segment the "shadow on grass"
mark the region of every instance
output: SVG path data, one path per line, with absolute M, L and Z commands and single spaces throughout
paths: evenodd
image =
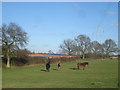
M 78 68 L 68 68 L 74 70 L 78 70 Z
M 42 69 L 40 70 L 46 72 L 46 70 Z
M 52 69 L 57 71 L 59 70 L 57 69 Z

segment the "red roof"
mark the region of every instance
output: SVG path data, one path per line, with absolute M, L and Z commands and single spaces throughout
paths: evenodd
M 58 55 L 54 55 L 42 54 L 29 54 L 29 56 L 38 56 L 45 57 L 49 57 L 58 58 L 63 57 L 68 58 L 73 57 L 75 56 L 66 56 Z

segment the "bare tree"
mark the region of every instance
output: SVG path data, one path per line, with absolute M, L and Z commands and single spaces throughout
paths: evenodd
M 19 48 L 24 47 L 27 43 L 28 42 L 27 37 L 27 33 L 23 31 L 21 27 L 14 23 L 10 23 L 9 25 L 3 24 L 2 29 L 2 39 L 3 51 L 5 52 L 3 52 L 7 59 L 7 65 L 8 69 L 10 66 L 10 59 L 12 55 L 12 52 L 15 52 L 13 51 Z
M 48 54 L 54 54 L 54 53 L 51 49 L 50 51 L 49 49 Z
M 102 46 L 98 41 L 95 41 L 91 42 L 91 50 L 94 54 L 98 54 L 102 53 Z
M 25 49 L 18 49 L 20 50 L 15 50 L 14 52 L 14 56 L 16 56 L 18 58 L 24 58 L 28 57 L 28 56 L 31 52 L 29 50 Z
M 63 53 L 65 53 L 69 55 L 73 55 L 72 54 L 74 50 L 74 46 L 75 44 L 73 40 L 69 39 L 66 40 L 65 41 L 64 39 L 63 44 L 60 45 L 60 47 Z
M 103 49 L 105 54 L 108 56 L 113 53 L 117 52 L 118 47 L 117 46 L 117 45 L 114 40 L 110 39 L 107 39 L 103 44 Z
M 76 39 L 75 39 L 78 49 L 82 55 L 83 60 L 85 58 L 85 54 L 89 52 L 90 50 L 90 41 L 91 41 L 89 37 L 85 35 L 78 35 Z

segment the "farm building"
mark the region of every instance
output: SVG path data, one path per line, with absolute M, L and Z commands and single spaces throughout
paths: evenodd
M 44 57 L 57 58 L 62 58 L 60 57 L 69 58 L 73 57 L 75 56 L 71 56 L 62 54 L 52 54 L 42 53 L 40 54 L 29 54 L 30 57 Z

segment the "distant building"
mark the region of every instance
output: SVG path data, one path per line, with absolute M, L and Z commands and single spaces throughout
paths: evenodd
M 43 53 L 41 54 L 29 54 L 30 57 L 45 57 L 58 58 L 62 57 L 66 58 L 70 58 L 75 56 L 71 56 L 62 54 L 51 54 Z

